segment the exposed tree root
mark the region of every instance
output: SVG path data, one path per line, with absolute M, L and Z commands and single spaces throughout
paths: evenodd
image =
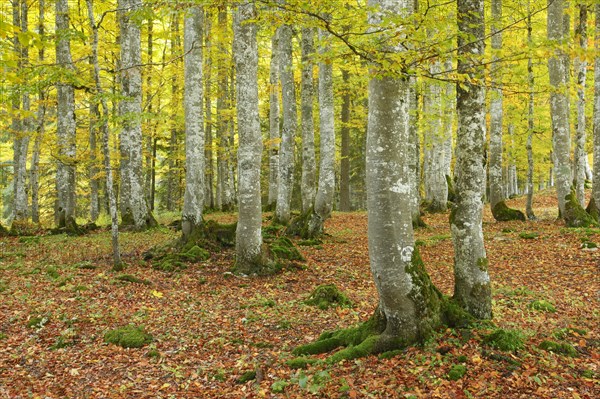
M 499 201 L 492 209 L 492 213 L 496 221 L 509 221 L 516 220 L 525 221 L 526 219 L 524 213 L 518 210 L 514 209 L 508 207 L 504 201 Z

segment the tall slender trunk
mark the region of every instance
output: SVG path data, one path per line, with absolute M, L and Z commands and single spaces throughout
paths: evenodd
M 169 211 L 176 211 L 179 198 L 179 170 L 178 166 L 179 150 L 179 128 L 177 119 L 178 107 L 173 106 L 180 103 L 180 99 L 179 95 L 180 89 L 178 79 L 178 74 L 173 74 L 171 78 L 171 90 L 172 118 L 170 124 L 170 132 L 168 154 L 168 162 L 166 200 L 165 208 Z M 171 34 L 170 47 L 172 59 L 178 59 L 180 43 L 179 32 L 179 17 L 178 13 L 174 13 L 171 22 Z M 175 60 L 176 70 L 179 63 Z
M 238 132 L 239 141 L 238 154 L 238 177 L 239 191 L 238 200 L 239 214 L 236 235 L 236 271 L 245 274 L 261 274 L 265 265 L 261 251 L 262 241 L 261 227 L 262 221 L 260 177 L 262 146 L 262 137 L 260 129 L 258 101 L 259 103 L 257 78 L 258 70 L 258 50 L 256 34 L 257 30 L 256 23 L 252 22 L 255 17 L 256 11 L 253 1 L 245 0 L 238 7 L 234 16 L 235 64 L 236 73 Z
M 154 208 L 154 204 L 152 192 L 153 188 L 152 184 L 153 172 L 153 146 L 155 131 L 153 128 L 151 119 L 147 124 L 148 130 L 146 133 L 144 145 L 145 145 L 145 156 L 144 189 L 149 208 L 152 212 Z M 153 74 L 151 70 L 146 77 L 146 107 L 148 115 L 152 115 L 154 108 L 153 79 Z M 152 65 L 153 61 L 154 22 L 152 18 L 148 20 L 147 45 L 147 63 Z
M 595 48 L 596 52 L 594 68 L 594 97 L 593 130 L 593 185 L 592 196 L 597 207 L 600 207 L 600 4 L 597 4 L 595 8 Z
M 335 190 L 335 141 L 333 75 L 333 69 L 331 61 L 327 60 L 323 60 L 319 62 L 319 79 L 318 83 L 319 105 L 320 141 L 320 161 L 318 187 L 314 205 L 314 209 L 315 213 L 318 217 L 319 224 L 318 231 L 322 231 L 324 221 L 329 218 L 333 209 L 333 202 Z M 319 38 L 322 43 L 326 43 L 329 37 L 329 33 L 324 30 L 319 30 Z M 328 45 L 326 44 L 320 47 L 319 51 L 322 56 L 330 50 Z
M 505 199 L 503 189 L 502 166 L 503 144 L 502 136 L 503 126 L 503 100 L 502 65 L 500 61 L 499 53 L 502 49 L 502 0 L 492 0 L 491 5 L 491 33 L 492 61 L 491 70 L 492 86 L 490 102 L 490 127 L 489 160 L 490 206 L 493 211 L 497 205 Z
M 217 100 L 217 135 L 218 139 L 217 164 L 217 208 L 221 210 L 225 209 L 227 205 L 227 200 L 228 168 L 228 148 L 229 144 L 228 131 L 228 118 L 226 115 L 228 107 L 227 101 L 228 91 L 228 85 L 227 50 L 224 42 L 220 42 L 219 47 L 220 56 L 217 77 L 219 92 Z M 218 15 L 218 27 L 221 40 L 224 40 L 227 21 L 227 13 L 226 6 L 222 5 L 219 10 Z
M 585 206 L 585 195 L 586 163 L 587 153 L 585 149 L 586 139 L 586 123 L 585 108 L 586 104 L 585 91 L 586 85 L 587 63 L 585 56 L 583 57 L 577 57 L 575 61 L 575 67 L 577 75 L 577 99 L 576 141 L 574 159 L 575 168 L 574 173 L 575 188 L 577 199 L 582 207 Z M 584 3 L 578 4 L 579 12 L 579 17 L 575 32 L 576 37 L 579 41 L 579 46 L 581 50 L 581 54 L 585 54 L 587 50 L 587 16 L 588 6 Z
M 141 0 L 119 0 L 119 7 L 122 11 L 120 20 L 121 50 L 121 85 L 123 98 L 119 105 L 123 125 L 120 137 L 121 161 L 121 214 L 123 224 L 132 226 L 139 229 L 152 225 L 156 223 L 149 211 L 145 199 L 143 189 L 142 160 L 141 101 L 142 89 L 140 27 L 130 18 L 136 15 L 141 6 Z
M 74 89 L 70 82 L 59 82 L 57 86 L 57 118 L 58 152 L 59 158 L 57 172 L 57 178 L 59 227 L 65 227 L 70 230 L 76 229 L 75 215 L 76 205 L 75 164 L 76 146 L 76 134 Z M 56 42 L 56 58 L 58 65 L 62 68 L 73 72 L 74 68 L 71 56 L 70 41 L 68 31 L 70 29 L 68 0 L 57 0 L 56 5 L 56 29 L 58 38 Z
M 45 132 L 46 100 L 44 89 L 40 89 L 38 93 L 37 128 L 32 153 L 30 173 L 31 199 L 31 215 L 33 223 L 39 223 L 40 219 L 39 208 L 39 169 L 41 145 L 42 139 Z M 42 42 L 45 40 L 45 28 L 44 24 L 45 16 L 45 4 L 44 0 L 39 0 L 38 5 L 39 12 L 38 17 L 38 33 Z M 45 56 L 44 46 L 41 46 L 38 51 L 38 60 L 40 64 L 44 64 Z
M 292 194 L 294 169 L 294 142 L 297 131 L 297 117 L 296 94 L 292 65 L 292 28 L 288 25 L 282 25 L 279 34 L 280 53 L 280 79 L 282 87 L 282 98 L 283 122 L 279 155 L 278 191 L 275 218 L 279 223 L 286 224 L 289 222 L 291 213 L 290 207 Z
M 421 192 L 420 188 L 421 184 L 420 167 L 420 150 L 419 125 L 419 111 L 418 113 L 419 102 L 417 86 L 417 77 L 411 76 L 409 82 L 409 145 L 407 159 L 411 192 L 410 196 L 412 221 L 414 227 L 425 225 L 421 218 L 420 208 L 421 202 Z
M 202 59 L 203 55 L 202 47 L 203 43 L 203 9 L 199 6 L 189 8 L 184 21 L 184 100 L 185 134 L 185 147 L 186 157 L 185 161 L 186 179 L 182 220 L 182 229 L 183 239 L 187 240 L 202 224 L 202 214 L 204 205 L 205 183 L 204 167 L 205 163 L 204 142 L 203 89 Z
M 341 137 L 341 150 L 340 173 L 339 210 L 343 212 L 349 212 L 352 208 L 350 193 L 350 112 L 351 102 L 349 80 L 349 73 L 347 69 L 342 69 L 343 92 L 342 96 L 341 115 L 340 119 L 341 125 L 340 133 Z
M 314 32 L 313 28 L 303 28 L 301 42 L 302 63 L 301 86 L 301 112 L 302 156 L 301 193 L 302 201 L 302 213 L 307 212 L 313 208 L 316 194 L 316 168 L 314 134 L 313 106 L 314 96 L 313 65 L 312 58 L 314 51 Z
M 548 39 L 555 47 L 552 55 L 548 60 L 549 79 L 552 90 L 550 96 L 550 105 L 552 125 L 554 173 L 560 213 L 564 218 L 566 197 L 570 193 L 571 181 L 570 147 L 569 118 L 567 93 L 567 66 L 565 61 L 566 57 L 562 48 L 564 41 L 564 35 L 563 0 L 548 0 L 548 13 L 547 29 Z
M 528 101 L 528 133 L 526 146 L 528 163 L 527 178 L 527 188 L 526 211 L 527 218 L 530 220 L 537 220 L 533 210 L 533 198 L 534 186 L 533 181 L 534 167 L 533 150 L 534 118 L 534 102 L 535 80 L 533 72 L 533 67 L 532 52 L 533 46 L 531 13 L 530 8 L 530 0 L 527 1 L 527 40 L 529 53 L 528 58 L 528 64 L 527 68 L 528 72 L 528 84 L 529 88 Z
M 484 51 L 485 28 L 484 23 L 484 0 L 458 0 L 458 73 L 467 75 L 469 79 L 457 85 L 457 98 L 458 124 L 455 172 L 456 178 L 456 206 L 450 217 L 455 254 L 454 261 L 455 286 L 454 291 L 454 299 L 470 313 L 479 318 L 491 318 L 492 312 L 490 278 L 487 269 L 488 263 L 483 238 L 482 224 L 483 208 L 482 198 L 485 185 L 484 157 L 485 129 L 485 105 L 484 72 L 481 61 Z
M 88 12 L 89 21 L 93 36 L 92 47 L 92 60 L 96 93 L 100 99 L 100 103 L 102 107 L 102 113 L 100 126 L 104 167 L 106 175 L 106 190 L 109 200 L 109 211 L 111 218 L 111 239 L 113 254 L 113 268 L 117 270 L 123 267 L 120 255 L 119 242 L 118 220 L 117 203 L 114 191 L 112 166 L 111 165 L 109 141 L 109 127 L 108 122 L 109 114 L 109 110 L 104 94 L 100 79 L 100 71 L 98 57 L 98 26 L 96 25 L 93 10 L 93 4 L 92 0 L 86 0 Z
M 20 117 L 13 114 L 12 129 L 14 133 L 13 152 L 14 177 L 13 186 L 13 207 L 14 221 L 19 222 L 26 222 L 29 215 L 27 185 L 26 179 L 27 175 L 26 165 L 29 142 L 33 123 L 30 116 Z M 21 0 L 13 0 L 13 23 L 16 27 L 20 27 L 20 31 L 25 34 L 28 30 L 28 10 L 26 2 Z M 15 114 L 21 111 L 23 115 L 27 115 L 30 110 L 30 98 L 27 87 L 20 90 L 14 97 L 12 106 Z M 18 65 L 19 73 L 23 73 L 28 63 L 29 54 L 27 45 L 21 45 L 16 33 L 13 42 L 15 52 L 18 59 Z M 20 93 L 21 98 L 18 97 Z
M 280 122 L 280 110 L 279 95 L 280 91 L 279 80 L 279 29 L 276 29 L 271 40 L 271 53 L 269 83 L 270 87 L 269 94 L 269 181 L 268 201 L 267 204 L 270 208 L 274 207 L 277 201 L 278 181 L 279 158 Z
M 93 223 L 96 221 L 99 215 L 99 180 L 97 176 L 98 172 L 97 159 L 97 133 L 100 116 L 97 102 L 90 104 L 89 129 L 89 143 L 90 161 L 88 170 L 90 182 L 90 219 Z
M 211 52 L 212 44 L 211 37 L 212 31 L 211 16 L 210 12 L 206 9 L 204 19 L 204 37 L 205 43 L 204 45 L 206 50 L 203 55 L 205 67 L 205 87 L 204 91 L 205 107 L 205 187 L 205 202 L 206 206 L 212 209 L 215 207 L 214 188 L 213 148 L 213 136 L 212 97 L 212 61 Z

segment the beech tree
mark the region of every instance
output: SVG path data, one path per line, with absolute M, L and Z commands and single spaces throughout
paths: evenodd
M 260 274 L 265 263 L 262 252 L 262 241 L 261 226 L 262 220 L 260 175 L 262 144 L 262 138 L 259 121 L 257 72 L 258 68 L 258 51 L 256 35 L 257 27 L 253 21 L 256 16 L 255 6 L 253 1 L 246 0 L 238 5 L 234 19 L 235 63 L 237 78 L 237 109 L 239 142 L 238 153 L 238 177 L 239 189 L 238 202 L 239 210 L 236 234 L 236 272 L 247 274 Z
M 485 90 L 483 80 L 484 72 L 481 58 L 484 53 L 484 0 L 458 0 L 458 73 L 466 75 L 470 78 L 457 84 L 457 102 L 458 122 L 455 172 L 456 186 L 456 204 L 450 215 L 452 237 L 454 246 L 454 274 L 455 278 L 454 299 L 465 309 L 477 318 L 491 318 L 492 312 L 490 277 L 487 270 L 488 262 L 484 245 L 482 225 L 483 207 L 482 198 L 485 185 L 484 146 L 486 136 L 485 109 Z
M 277 200 L 278 186 L 279 152 L 280 124 L 279 84 L 279 43 L 278 35 L 279 29 L 276 29 L 271 39 L 271 56 L 269 70 L 270 71 L 269 78 L 269 180 L 267 205 L 270 210 L 275 208 Z
M 594 71 L 594 80 L 593 135 L 593 186 L 592 197 L 596 211 L 595 219 L 599 222 L 598 208 L 600 205 L 600 4 L 597 4 L 595 8 L 595 47 L 596 53 Z
M 185 125 L 185 149 L 186 155 L 185 162 L 185 188 L 182 218 L 182 232 L 184 242 L 197 230 L 202 227 L 202 214 L 204 205 L 205 185 L 204 165 L 205 167 L 204 138 L 203 95 L 203 76 L 202 72 L 203 60 L 202 46 L 203 42 L 203 9 L 199 6 L 195 6 L 188 9 L 184 21 L 184 109 Z
M 58 164 L 56 182 L 58 201 L 58 227 L 73 230 L 77 229 L 75 218 L 76 204 L 76 173 L 75 169 L 76 143 L 75 102 L 73 84 L 68 80 L 75 70 L 71 56 L 69 14 L 68 0 L 57 0 L 56 5 L 56 29 L 57 33 L 56 48 L 56 59 L 58 64 L 62 69 L 62 79 L 57 84 L 57 124 L 58 146 Z
M 150 226 L 156 223 L 149 210 L 144 196 L 142 166 L 141 92 L 141 57 L 140 28 L 137 22 L 133 18 L 141 6 L 141 0 L 119 0 L 120 16 L 121 54 L 121 70 L 120 79 L 123 98 L 120 102 L 119 107 L 122 126 L 120 137 L 121 162 L 120 166 L 121 180 L 121 191 L 120 198 L 122 223 L 138 229 Z
M 301 92 L 301 121 L 302 143 L 302 169 L 301 182 L 302 212 L 308 212 L 313 208 L 316 194 L 316 171 L 313 110 L 314 92 L 313 68 L 314 66 L 312 59 L 314 51 L 314 28 L 302 28 L 301 49 L 302 57 Z

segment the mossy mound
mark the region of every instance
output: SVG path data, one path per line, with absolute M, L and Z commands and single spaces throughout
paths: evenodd
M 250 370 L 252 371 L 247 371 L 242 374 L 236 381 L 239 384 L 243 384 L 249 381 L 255 380 L 257 375 L 257 374 L 256 370 Z
M 525 239 L 537 239 L 540 235 L 539 233 L 535 232 L 521 232 L 519 235 L 520 238 Z
M 514 220 L 525 221 L 526 219 L 524 213 L 518 210 L 514 209 L 508 207 L 504 201 L 499 201 L 492 209 L 492 214 L 496 221 L 510 221 Z
M 461 364 L 457 364 L 452 366 L 448 373 L 448 380 L 455 381 L 459 380 L 460 379 L 465 375 L 467 370 L 466 366 L 465 366 Z
M 544 350 L 563 355 L 573 357 L 577 357 L 578 353 L 576 349 L 571 345 L 567 343 L 559 343 L 552 341 L 546 340 L 539 344 L 539 348 Z
M 187 268 L 189 266 L 180 260 L 179 254 L 169 254 L 162 257 L 156 262 L 153 263 L 152 266 L 153 269 L 162 271 L 166 272 L 170 272 L 179 271 Z
M 494 348 L 498 349 L 502 351 L 509 351 L 513 352 L 520 349 L 524 347 L 524 338 L 523 334 L 519 331 L 515 330 L 510 330 L 498 329 L 493 332 L 489 334 L 484 336 L 483 341 Z
M 326 285 L 321 285 L 315 288 L 308 299 L 304 303 L 308 305 L 315 306 L 322 310 L 325 310 L 330 308 L 339 306 L 346 307 L 351 307 L 352 304 L 348 297 L 333 284 Z
M 11 225 L 10 231 L 6 231 L 6 229 L 0 227 L 0 235 L 2 235 L 2 229 L 6 232 L 6 235 L 15 236 L 35 236 L 39 230 L 39 226 L 32 223 L 26 220 L 14 220 Z
M 556 309 L 554 305 L 548 301 L 546 300 L 534 300 L 529 304 L 529 308 L 535 310 L 545 312 L 555 313 Z
M 285 229 L 285 226 L 276 224 L 266 226 L 262 227 L 261 232 L 264 240 L 271 240 L 275 239 L 283 233 Z
M 285 363 L 287 366 L 293 369 L 305 369 L 314 364 L 318 362 L 318 359 L 301 356 L 287 361 Z
M 210 253 L 206 250 L 202 248 L 197 245 L 193 245 L 188 251 L 177 254 L 180 259 L 186 261 L 195 263 L 205 261 L 210 258 Z
M 565 198 L 565 209 L 563 217 L 565 221 L 566 227 L 594 227 L 598 226 L 598 222 L 584 209 L 582 208 L 577 199 L 576 194 L 574 188 L 572 188 L 569 194 Z
M 151 335 L 145 332 L 144 328 L 132 325 L 128 325 L 123 327 L 122 327 L 106 332 L 104 336 L 104 341 L 107 343 L 111 343 L 126 348 L 139 348 L 150 343 L 153 339 Z
M 145 218 L 143 225 L 139 226 L 136 226 L 134 218 L 133 213 L 130 208 L 128 208 L 121 212 L 121 221 L 120 228 L 125 231 L 129 230 L 132 231 L 140 231 L 152 228 L 158 227 L 159 225 L 157 221 L 152 212 L 148 212 Z
M 271 252 L 276 261 L 298 261 L 303 262 L 305 259 L 289 238 L 285 237 L 280 237 L 268 244 Z
M 592 196 L 585 210 L 596 222 L 600 222 L 600 212 L 595 202 L 595 200 L 593 196 Z
M 324 221 L 322 217 L 316 213 L 312 207 L 309 210 L 292 219 L 285 231 L 285 235 L 293 237 L 299 237 L 303 239 L 312 239 L 321 237 L 323 234 L 323 227 Z
M 150 286 L 152 283 L 151 281 L 139 278 L 132 275 L 126 274 L 116 277 L 116 279 L 120 281 L 138 284 Z

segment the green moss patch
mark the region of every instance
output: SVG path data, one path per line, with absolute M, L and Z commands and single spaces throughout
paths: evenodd
M 587 335 L 587 331 L 583 329 L 572 327 L 568 327 L 566 328 L 562 328 L 554 331 L 552 335 L 557 339 L 562 340 L 566 339 L 567 337 L 572 336 L 578 337 Z
M 41 315 L 43 316 L 38 316 L 32 317 L 28 320 L 26 324 L 28 328 L 33 328 L 37 329 L 41 328 L 45 325 L 50 321 L 50 316 L 46 315 Z
M 153 339 L 151 335 L 145 332 L 144 328 L 132 325 L 128 325 L 123 327 L 122 327 L 106 332 L 104 336 L 104 341 L 107 343 L 111 343 L 126 348 L 139 348 L 150 343 Z
M 318 360 L 313 358 L 305 357 L 296 357 L 298 358 L 291 359 L 285 362 L 285 364 L 289 367 L 293 369 L 305 369 L 314 364 L 318 362 Z
M 521 211 L 514 209 L 508 207 L 504 201 L 499 201 L 492 209 L 492 214 L 496 221 L 510 221 L 515 220 L 524 221 L 526 220 L 525 215 Z
M 305 259 L 289 238 L 285 237 L 280 237 L 276 239 L 276 240 L 269 244 L 269 248 L 275 259 L 275 260 L 296 261 L 304 261 Z
M 554 305 L 548 301 L 541 299 L 543 300 L 536 300 L 532 301 L 529 305 L 529 308 L 535 310 L 545 312 L 555 313 L 556 309 Z
M 245 382 L 251 381 L 256 379 L 256 374 L 257 374 L 255 370 L 251 370 L 253 371 L 247 371 L 242 374 L 236 381 L 237 383 L 242 384 L 247 383 Z
M 576 357 L 578 356 L 578 352 L 573 346 L 568 343 L 560 343 L 548 340 L 544 340 L 539 346 L 540 349 L 567 356 Z
M 525 239 L 537 239 L 540 235 L 539 233 L 535 232 L 521 232 L 519 235 L 520 238 Z
M 331 307 L 335 307 L 339 306 L 346 307 L 351 307 L 352 304 L 348 297 L 333 284 L 329 284 L 327 285 L 321 285 L 315 288 L 308 299 L 304 303 L 312 306 L 316 306 L 320 309 L 325 310 Z
M 206 250 L 202 248 L 197 245 L 195 245 L 185 252 L 179 253 L 178 257 L 182 260 L 190 262 L 200 262 L 208 260 L 211 254 Z
M 152 283 L 151 281 L 139 278 L 132 275 L 126 274 L 116 277 L 117 280 L 127 282 L 138 284 L 147 285 L 149 286 L 153 284 Z
M 520 331 L 514 330 L 510 330 L 498 329 L 493 332 L 489 334 L 484 336 L 483 341 L 487 344 L 493 347 L 502 351 L 509 351 L 513 352 L 524 347 L 524 335 Z
M 570 193 L 565 197 L 565 209 L 563 217 L 565 221 L 566 227 L 583 227 L 598 226 L 598 222 L 588 213 L 582 208 L 577 199 L 575 191 L 572 186 Z
M 448 380 L 455 381 L 461 379 L 465 374 L 467 370 L 466 366 L 465 366 L 461 364 L 457 364 L 452 366 L 448 373 Z

